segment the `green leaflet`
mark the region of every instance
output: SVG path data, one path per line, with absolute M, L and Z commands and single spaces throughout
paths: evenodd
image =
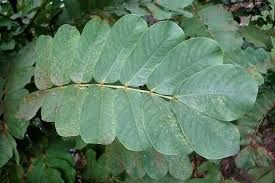
M 34 116 L 41 106 L 44 101 L 44 97 L 49 93 L 47 91 L 43 91 L 43 90 L 36 92 L 31 93 L 28 95 L 29 92 L 25 89 L 21 89 L 11 95 L 11 100 L 17 100 L 19 106 L 21 101 L 29 105 L 27 106 L 29 107 L 21 108 L 18 109 L 14 112 L 19 111 L 22 116 L 23 114 L 22 118 L 29 120 L 33 117 L 30 116 Z M 15 98 L 13 97 L 18 97 L 18 98 L 13 99 Z M 19 98 L 19 95 L 20 96 L 22 97 Z
M 118 81 L 120 76 L 119 75 L 121 69 L 124 63 L 134 48 L 137 43 L 136 43 L 140 37 L 147 28 L 147 24 L 146 24 L 145 20 L 134 15 L 128 15 L 123 17 L 115 24 L 111 30 L 101 54 L 98 62 L 96 65 L 95 72 L 94 76 L 96 81 L 100 83 L 112 83 Z
M 116 176 L 120 174 L 124 171 L 123 158 L 123 147 L 118 143 L 114 143 L 111 145 L 106 147 L 106 149 L 104 153 L 97 159 L 96 158 L 96 152 L 91 149 L 89 149 L 86 153 L 86 155 L 88 160 L 86 169 L 84 175 L 86 179 L 95 179 L 103 182 L 110 176 Z
M 61 86 L 70 82 L 70 75 L 74 61 L 75 61 L 77 46 L 78 46 L 78 42 L 80 38 L 80 34 L 78 30 L 74 27 L 69 25 L 64 25 L 60 27 L 55 35 L 53 42 L 53 47 L 52 51 L 53 57 L 50 68 L 50 77 L 51 81 L 54 85 Z
M 98 169 L 102 171 L 107 171 L 107 174 L 105 175 L 109 175 L 116 176 L 122 173 L 124 169 L 123 166 L 123 155 L 121 152 L 122 148 L 123 149 L 121 145 L 117 143 L 116 145 L 115 143 L 111 146 L 108 147 L 110 148 L 106 148 L 105 152 L 97 161 L 98 164 L 100 168 Z
M 149 77 L 147 85 L 149 89 L 158 93 L 166 95 L 171 95 L 178 84 L 195 73 L 206 68 L 210 66 L 222 64 L 223 60 L 222 55 L 222 51 L 216 42 L 210 39 L 206 38 L 194 38 L 183 42 L 178 45 L 165 57 L 161 63 L 154 71 Z M 173 60 L 173 62 L 170 61 Z
M 159 20 L 171 19 L 172 15 L 173 15 L 172 12 L 171 12 L 164 10 L 155 4 L 153 3 L 146 3 L 145 6 L 150 12 L 153 16 L 155 18 Z
M 129 11 L 133 14 L 135 14 L 139 16 L 144 16 L 149 14 L 149 13 L 146 9 L 142 9 L 144 8 L 140 6 L 139 2 L 137 3 L 133 1 L 133 4 L 131 1 L 130 3 L 124 2 L 125 4 L 125 9 Z M 122 15 L 124 13 L 126 13 L 127 15 L 128 12 L 124 10 L 121 10 Z
M 126 149 L 124 153 L 123 152 L 124 158 L 124 167 L 127 173 L 128 174 L 132 177 L 136 178 L 140 178 L 144 177 L 146 173 L 143 167 L 144 167 L 143 154 L 139 152 L 127 151 Z
M 120 142 L 128 149 L 133 151 L 137 151 L 146 150 L 151 147 L 151 145 L 148 139 L 143 123 L 144 119 L 143 118 L 142 94 L 137 92 L 133 91 L 118 90 L 114 101 L 115 113 L 116 123 L 117 121 L 116 130 L 117 136 Z
M 145 151 L 143 160 L 144 162 L 144 169 L 148 176 L 149 176 L 154 179 L 160 179 L 158 178 L 163 177 L 167 174 L 168 170 L 168 166 L 165 157 L 160 154 L 157 152 L 153 150 L 147 152 L 146 153 Z
M 218 166 L 212 162 L 208 161 L 205 162 L 204 162 L 198 167 L 198 171 L 207 175 L 203 178 L 196 178 L 188 180 L 187 183 L 216 183 L 224 181 L 224 178 L 222 176 Z
M 64 136 L 75 136 L 79 135 L 79 122 L 85 97 L 85 90 L 82 90 L 82 88 L 71 86 L 64 88 L 56 88 L 50 91 L 45 91 L 41 90 L 37 92 L 32 93 L 22 101 L 27 105 L 24 107 L 19 109 L 19 118 L 30 119 L 36 114 L 37 110 L 43 106 L 41 111 L 42 119 L 48 122 L 55 122 L 56 129 L 59 135 Z
M 256 102 L 253 108 L 244 116 L 237 120 L 237 126 L 239 129 L 241 136 L 241 145 L 246 145 L 250 144 L 254 133 L 257 127 L 274 106 L 275 100 L 275 94 L 273 90 L 271 89 L 264 89 L 263 92 L 258 95 Z
M 79 83 L 83 83 L 88 82 L 92 79 L 94 71 L 95 66 L 98 60 L 100 55 L 103 50 L 103 46 L 109 43 L 105 43 L 106 40 L 108 36 L 110 29 L 109 25 L 106 22 L 96 18 L 88 22 L 84 28 L 82 32 L 81 37 L 78 44 L 75 61 L 73 62 L 72 69 L 71 78 L 74 82 Z
M 275 175 L 274 177 L 275 173 L 274 168 L 270 167 L 271 168 L 267 168 L 255 167 L 257 168 L 250 169 L 248 172 L 248 174 L 252 177 L 253 177 L 254 181 L 255 179 L 257 183 L 261 183 L 274 182 L 275 180 Z
M 153 25 L 153 26 L 149 27 L 139 40 L 136 45 L 136 46 L 127 59 L 122 68 L 120 75 L 120 80 L 124 85 L 131 86 L 135 86 L 133 87 L 145 85 L 149 76 L 170 50 L 172 49 L 183 40 L 184 36 L 182 29 L 172 22 L 168 21 L 164 21 Z
M 53 58 L 52 53 L 53 45 L 53 41 L 52 37 L 48 36 L 40 36 L 36 42 L 35 52 L 36 56 L 36 64 L 34 78 L 37 88 L 42 90 L 45 89 L 52 87 L 53 85 L 50 80 L 50 64 Z
M 224 63 L 228 63 L 232 64 L 237 65 L 244 68 L 248 73 L 254 77 L 258 84 L 258 85 L 262 85 L 264 82 L 264 78 L 261 74 L 266 74 L 268 69 L 272 68 L 271 59 L 268 53 L 263 49 L 262 48 L 256 49 L 249 47 L 245 50 L 239 49 L 231 52 L 227 52 L 224 57 Z
M 269 154 L 267 150 L 263 147 L 259 146 L 255 147 L 248 146 L 243 149 L 238 154 L 235 159 L 235 161 L 237 168 L 240 168 L 244 170 L 248 170 L 254 168 L 255 168 L 258 166 L 263 168 L 267 168 L 271 166 L 272 166 L 272 158 Z
M 263 146 L 259 145 L 252 145 L 244 148 L 239 152 L 235 159 L 235 161 L 236 167 L 246 171 L 251 178 L 257 182 L 263 183 L 266 182 L 274 182 L 275 178 L 274 177 L 274 169 L 272 166 L 272 156 L 268 150 Z
M 188 0 L 184 1 L 178 0 L 171 1 L 167 0 L 160 0 L 156 1 L 156 3 L 171 10 L 178 11 L 176 10 L 182 9 L 190 5 L 191 3 L 192 5 L 193 0 Z
M 6 83 L 5 90 L 8 92 L 12 92 L 22 88 L 28 83 L 31 81 L 31 77 L 33 76 L 33 67 L 26 67 L 22 68 L 14 69 L 11 70 L 9 75 L 7 79 L 6 78 Z
M 271 8 L 271 10 L 270 11 L 272 20 L 275 20 L 275 1 L 273 0 L 269 0 L 267 1 L 271 4 L 269 5 Z
M 230 123 L 219 121 L 215 119 L 208 116 L 204 115 L 180 102 L 176 101 L 177 102 L 172 102 L 172 106 L 173 110 L 177 116 L 177 118 L 183 131 L 195 152 L 204 157 L 208 159 L 220 159 L 223 157 L 231 156 L 238 153 L 239 149 L 239 140 L 240 136 L 237 127 Z
M 5 89 L 6 93 L 10 93 L 19 89 L 22 89 L 25 85 L 31 81 L 31 77 L 32 77 L 34 73 L 34 69 L 32 66 L 35 62 L 35 55 L 33 50 L 35 45 L 34 46 L 34 42 L 31 42 L 20 50 L 14 58 L 12 59 L 6 72 L 8 73 L 6 77 L 7 77 L 5 83 L 6 81 Z
M 254 47 L 272 48 L 272 42 L 271 37 L 274 37 L 275 35 L 273 29 L 265 30 L 263 30 L 255 25 L 250 25 L 252 26 L 246 26 L 241 28 L 240 31 L 242 35 L 247 42 L 251 43 L 256 46 Z
M 164 154 L 172 155 L 177 154 L 184 153 L 188 154 L 192 152 L 192 150 L 185 137 L 181 130 L 176 118 L 171 109 L 169 103 L 160 97 L 157 96 L 143 95 L 143 105 L 144 125 L 147 133 L 154 148 L 160 152 Z
M 246 74 L 241 74 L 244 72 L 241 68 L 231 65 L 218 65 L 220 66 L 210 67 L 196 74 L 185 80 L 174 90 L 174 94 L 177 99 L 181 102 L 185 104 L 196 111 L 200 112 L 204 114 L 219 120 L 226 121 L 231 121 L 235 120 L 243 115 L 254 103 L 256 99 L 257 91 L 257 86 L 256 82 L 252 81 L 250 76 Z M 255 90 L 250 90 L 250 88 L 254 88 Z
M 57 78 L 51 83 L 57 86 L 67 84 L 63 86 L 35 92 L 30 96 L 37 96 L 32 99 L 41 101 L 39 102 L 24 100 L 18 116 L 27 119 L 32 118 L 40 107 L 43 121 L 55 122 L 57 132 L 63 136 L 81 136 L 85 142 L 99 144 L 111 144 L 115 137 L 128 149 L 134 151 L 143 151 L 153 148 L 159 152 L 168 155 L 188 154 L 194 151 L 206 158 L 213 159 L 218 159 L 236 154 L 239 149 L 239 133 L 237 128 L 229 122 L 242 116 L 254 103 L 258 90 L 256 82 L 240 67 L 231 65 L 222 65 L 223 52 L 216 42 L 208 38 L 196 38 L 184 41 L 184 33 L 176 24 L 170 21 L 163 21 L 147 28 L 143 20 L 135 15 L 127 15 L 119 20 L 111 29 L 96 63 L 94 72 L 90 71 L 97 82 L 92 81 L 86 84 L 76 83 L 68 84 L 73 70 L 78 62 L 73 59 L 74 54 L 66 55 L 67 51 L 71 50 L 77 53 L 84 43 L 76 41 L 80 37 L 75 29 L 67 25 L 60 28 L 54 38 L 54 43 L 61 53 L 53 53 L 53 57 L 59 59 L 53 59 L 49 67 L 57 69 L 55 74 L 50 69 L 50 79 Z M 128 170 L 139 177 L 144 173 L 135 169 L 139 164 L 132 167 L 128 165 Z M 152 173 L 151 177 L 164 174 L 164 170 L 158 173 Z M 66 45 L 61 44 L 61 40 L 67 38 Z M 94 35 L 95 29 L 91 29 L 91 34 Z M 41 59 L 36 62 L 45 62 L 45 59 Z M 143 85 L 147 86 L 150 90 L 144 89 Z M 23 109 L 32 107 L 30 110 Z M 105 84 L 115 82 L 115 84 Z
M 43 104 L 41 110 L 42 120 L 43 120 L 47 122 L 54 122 L 55 120 L 56 114 L 61 106 L 61 101 L 63 97 L 64 89 L 65 88 L 58 88 L 53 90 L 50 92 L 46 92 L 49 94 L 45 95 L 40 95 L 40 96 L 43 100 Z M 23 114 L 21 113 L 23 112 L 19 111 L 20 114 Z M 24 108 L 20 109 L 23 110 L 23 109 Z
M 84 99 L 84 103 L 82 107 L 82 111 L 80 114 L 81 118 L 79 119 L 80 123 L 80 130 L 81 136 L 86 143 L 101 144 L 108 144 L 112 143 L 116 135 L 115 130 L 115 125 L 113 113 L 114 108 L 113 103 L 114 92 L 110 89 L 106 90 L 100 87 L 89 87 L 86 92 L 85 98 Z
M 8 132 L 9 130 L 10 134 L 16 138 L 21 139 L 25 136 L 24 135 L 26 132 L 29 125 L 29 121 L 20 119 L 22 120 L 16 118 L 17 111 L 19 110 L 20 104 L 24 97 L 28 95 L 30 93 L 25 89 L 20 89 L 16 91 L 8 94 L 8 95 L 5 96 L 4 107 L 4 111 L 5 111 L 4 115 L 4 119 L 8 127 Z
M 15 143 L 14 139 L 11 136 L 11 135 L 5 132 L 1 132 L 0 135 L 0 152 L 1 150 L 0 159 L 0 167 L 1 167 L 8 162 L 8 161 L 13 155 L 13 145 L 11 144 Z
M 186 179 L 192 175 L 192 165 L 188 157 L 184 156 L 166 156 L 166 159 L 167 161 L 170 174 L 174 177 L 181 180 L 185 180 Z M 177 165 L 179 166 L 174 166 Z
M 242 67 L 247 68 L 255 66 L 256 67 L 258 72 L 265 74 L 267 71 L 267 67 L 271 64 L 268 52 L 261 48 L 257 49 L 256 49 L 249 47 L 244 50 L 241 49 L 237 50 L 236 50 L 230 53 L 226 53 L 224 62 L 226 63 L 238 65 Z
M 209 5 L 205 6 L 197 6 L 193 8 L 194 17 L 190 18 L 183 18 L 181 25 L 187 36 L 195 37 L 200 36 L 210 37 L 218 42 L 225 51 L 231 51 L 237 49 L 241 47 L 243 42 L 242 38 L 238 32 L 238 24 L 234 20 L 232 14 L 227 11 L 222 5 Z
M 18 71 L 23 68 L 32 66 L 35 62 L 35 56 L 34 52 L 35 42 L 31 42 L 28 44 L 19 51 L 16 55 L 14 59 L 12 59 L 13 65 L 11 68 L 12 69 L 18 69 Z
M 63 96 L 61 100 L 60 99 L 60 104 L 59 108 L 55 109 L 57 110 L 54 121 L 55 121 L 55 125 L 57 132 L 60 136 L 76 136 L 80 134 L 79 129 L 80 131 L 79 123 L 81 116 L 84 101 L 85 97 L 85 91 L 80 88 L 76 88 L 73 86 L 68 86 L 63 92 Z
M 128 14 L 130 12 L 137 15 L 141 17 L 144 16 L 149 15 L 153 16 L 154 19 L 161 20 L 171 19 L 173 16 L 177 16 L 177 15 L 181 16 L 192 17 L 192 13 L 189 12 L 185 10 L 185 8 L 191 5 L 193 1 L 194 0 L 175 0 L 171 1 L 167 0 L 130 0 L 126 1 L 123 1 L 123 3 L 119 2 L 115 2 L 115 4 L 108 7 L 105 9 L 109 9 L 117 15 L 120 16 Z

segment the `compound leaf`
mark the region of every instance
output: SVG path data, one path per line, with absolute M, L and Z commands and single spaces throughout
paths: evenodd
M 204 157 L 211 159 L 219 159 L 236 154 L 239 149 L 239 133 L 237 128 L 229 122 L 238 118 L 251 108 L 255 101 L 258 89 L 256 81 L 252 78 L 240 67 L 228 64 L 222 65 L 223 52 L 216 42 L 208 38 L 196 38 L 184 41 L 184 34 L 181 28 L 171 21 L 162 21 L 148 28 L 142 19 L 135 15 L 127 15 L 119 20 L 111 29 L 103 46 L 103 40 L 101 40 L 102 51 L 98 54 L 94 72 L 87 67 L 95 80 L 88 83 L 71 83 L 70 77 L 73 73 L 72 66 L 76 64 L 75 54 L 82 51 L 84 42 L 79 41 L 81 37 L 76 29 L 68 25 L 61 26 L 53 40 L 53 60 L 50 65 L 50 77 L 54 88 L 46 89 L 44 93 L 39 90 L 35 92 L 43 98 L 41 113 L 43 121 L 55 122 L 57 132 L 62 136 L 81 136 L 85 142 L 99 144 L 111 144 L 115 137 L 129 150 L 136 151 L 148 150 L 152 148 L 166 155 L 186 155 L 194 151 Z M 38 101 L 36 107 L 32 107 L 31 113 L 17 114 L 24 118 L 31 119 L 40 104 Z M 153 178 L 164 174 L 165 170 L 150 174 Z M 28 108 L 34 105 L 28 105 L 28 100 L 24 100 L 21 108 Z M 107 29 L 99 29 L 102 34 L 107 35 Z M 134 167 L 129 166 L 128 171 L 134 171 Z M 137 171 L 137 178 L 144 173 Z M 145 165 L 147 174 L 150 165 Z M 82 54 L 88 54 L 85 50 Z M 80 80 L 76 82 L 87 82 Z

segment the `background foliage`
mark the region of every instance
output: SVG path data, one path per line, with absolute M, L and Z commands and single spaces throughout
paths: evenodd
M 0 128 L 0 182 L 20 183 L 25 182 L 148 182 L 255 182 L 271 183 L 275 181 L 275 172 L 274 168 L 275 154 L 275 137 L 274 126 L 275 114 L 274 110 L 275 102 L 275 87 L 274 64 L 275 56 L 274 21 L 275 4 L 274 0 L 237 1 L 223 0 L 207 1 L 155 0 L 58 0 L 54 1 L 48 0 L 2 0 L 0 6 L 0 119 L 1 123 Z M 35 63 L 34 46 L 38 36 L 44 34 L 54 36 L 60 26 L 64 24 L 71 24 L 82 30 L 88 21 L 99 17 L 110 24 L 114 24 L 119 18 L 130 13 L 143 17 L 150 26 L 162 20 L 171 19 L 181 26 L 187 38 L 206 37 L 216 40 L 224 51 L 224 62 L 242 67 L 256 80 L 259 86 L 259 94 L 253 109 L 237 120 L 233 122 L 238 127 L 241 137 L 241 150 L 237 155 L 219 160 L 207 160 L 195 153 L 191 153 L 188 157 L 184 156 L 168 156 L 161 154 L 154 150 L 142 152 L 133 152 L 126 149 L 117 141 L 107 146 L 87 144 L 79 137 L 61 137 L 57 134 L 54 124 L 45 122 L 38 111 L 30 120 L 21 119 L 17 116 L 21 102 L 30 93 L 37 90 L 34 83 Z

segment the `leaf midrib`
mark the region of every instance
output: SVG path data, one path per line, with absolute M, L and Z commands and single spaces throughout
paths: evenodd
M 91 86 L 98 86 L 104 88 L 121 89 L 132 91 L 143 93 L 147 93 L 148 94 L 158 96 L 165 99 L 171 100 L 175 100 L 176 98 L 173 96 L 163 95 L 153 92 L 149 90 L 145 90 L 139 89 L 132 87 L 130 87 L 122 85 L 118 85 L 102 84 L 97 83 L 87 84 L 78 84 L 74 83 L 76 84 L 72 84 L 61 86 L 62 87 L 58 86 L 45 90 L 45 91 L 49 91 L 57 89 L 63 89 L 67 87 L 73 86 L 81 88 L 87 88 Z

